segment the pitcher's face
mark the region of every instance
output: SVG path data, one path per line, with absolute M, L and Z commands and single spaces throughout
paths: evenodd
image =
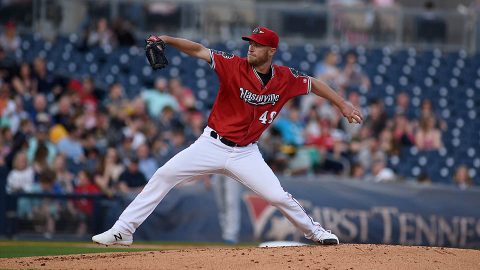
M 276 50 L 277 49 L 266 46 L 260 44 L 254 41 L 249 41 L 249 46 L 247 54 L 247 59 L 248 63 L 255 67 L 260 66 L 271 60 Z

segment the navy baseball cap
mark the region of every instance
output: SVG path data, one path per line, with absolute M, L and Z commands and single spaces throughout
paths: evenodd
M 265 27 L 258 27 L 253 30 L 251 35 L 249 36 L 242 36 L 242 39 L 248 41 L 252 40 L 262 45 L 267 46 L 274 48 L 278 48 L 279 38 L 277 34 L 277 33 L 272 30 Z

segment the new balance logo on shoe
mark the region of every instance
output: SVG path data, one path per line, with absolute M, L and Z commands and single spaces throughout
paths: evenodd
M 122 237 L 120 233 L 117 234 L 119 235 L 115 235 L 114 233 L 114 236 L 116 241 L 121 240 L 122 240 Z

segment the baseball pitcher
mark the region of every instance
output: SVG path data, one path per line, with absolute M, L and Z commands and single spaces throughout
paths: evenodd
M 321 81 L 303 74 L 292 68 L 272 64 L 272 60 L 277 50 L 279 38 L 275 32 L 265 27 L 256 27 L 250 35 L 241 38 L 249 43 L 247 57 L 243 58 L 224 52 L 212 50 L 189 40 L 167 36 L 150 36 L 147 41 L 147 56 L 153 68 L 164 68 L 168 63 L 164 55 L 165 46 L 170 46 L 188 55 L 207 61 L 218 76 L 220 84 L 217 96 L 203 134 L 189 147 L 172 158 L 154 174 L 145 187 L 124 211 L 110 230 L 92 237 L 93 242 L 105 245 L 131 245 L 134 232 L 154 210 L 164 197 L 175 185 L 200 175 L 215 174 L 223 174 L 236 180 L 260 195 L 281 211 L 307 238 L 319 244 L 330 245 L 339 243 L 337 236 L 326 230 L 309 216 L 298 202 L 282 188 L 278 179 L 262 158 L 258 148 L 257 141 L 262 133 L 274 120 L 286 102 L 299 95 L 315 94 L 332 102 L 351 123 L 361 123 L 363 118 L 359 109 L 354 107 Z

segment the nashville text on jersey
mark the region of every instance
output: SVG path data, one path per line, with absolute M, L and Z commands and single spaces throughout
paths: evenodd
M 255 94 L 246 89 L 242 88 L 240 88 L 240 98 L 244 100 L 245 102 L 256 106 L 261 105 L 271 104 L 274 105 L 280 99 L 280 95 L 276 94 L 261 95 Z

